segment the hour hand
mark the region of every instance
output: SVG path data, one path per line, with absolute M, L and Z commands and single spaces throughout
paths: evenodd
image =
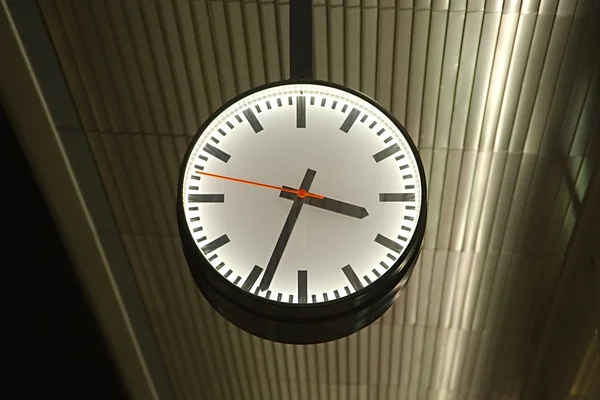
M 362 219 L 368 216 L 369 214 L 365 208 L 360 206 L 355 205 L 344 202 L 326 197 L 322 198 L 306 197 L 304 203 L 308 205 L 355 218 Z M 293 201 L 297 196 L 296 194 L 289 192 L 281 191 L 279 196 Z M 284 186 L 282 187 L 286 189 L 293 189 L 288 187 Z

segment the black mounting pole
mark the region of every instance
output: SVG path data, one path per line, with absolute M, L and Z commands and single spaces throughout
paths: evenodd
M 312 0 L 290 0 L 289 16 L 290 32 L 290 77 L 293 79 L 313 79 L 313 40 L 312 17 Z

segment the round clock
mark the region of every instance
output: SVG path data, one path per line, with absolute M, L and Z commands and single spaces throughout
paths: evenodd
M 416 147 L 401 124 L 373 100 L 358 92 L 331 83 L 315 81 L 284 81 L 255 88 L 226 103 L 205 122 L 191 142 L 180 170 L 177 205 L 178 221 L 183 249 L 195 282 L 209 303 L 229 321 L 250 333 L 270 340 L 288 343 L 316 343 L 337 339 L 353 333 L 377 319 L 390 307 L 409 277 L 418 256 L 424 233 L 426 214 L 426 189 L 424 171 Z

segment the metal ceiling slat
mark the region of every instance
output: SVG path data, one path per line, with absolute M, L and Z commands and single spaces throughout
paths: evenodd
M 392 82 L 393 72 L 394 50 L 396 37 L 395 33 L 396 10 L 393 8 L 389 9 L 379 9 L 378 32 L 376 43 L 377 51 L 377 57 L 376 88 L 377 98 L 380 104 L 387 110 L 391 110 L 392 85 L 389 83 Z
M 465 23 L 463 31 L 463 41 L 459 63 L 458 75 L 454 100 L 454 107 L 452 113 L 449 144 L 449 149 L 462 149 L 464 145 L 468 114 L 473 84 L 479 43 L 483 26 L 484 14 L 479 12 L 466 13 Z M 469 38 L 472 40 L 465 40 Z
M 142 11 L 132 2 L 122 2 L 117 10 L 117 4 L 113 2 L 108 4 L 113 4 L 115 24 L 126 28 L 127 32 L 127 36 L 120 37 L 128 50 L 125 54 L 129 55 L 133 58 L 138 71 L 137 73 L 141 80 L 141 85 L 144 95 L 136 99 L 141 103 L 140 107 L 143 107 L 144 102 L 148 100 L 149 111 L 148 120 L 152 122 L 153 128 L 151 132 L 166 134 L 173 132 L 173 125 L 170 123 L 168 114 L 170 105 L 165 104 L 166 100 L 161 91 L 158 77 L 158 73 L 152 58 L 150 44 L 146 38 L 146 35 L 142 20 Z
M 218 373 L 215 368 L 213 349 L 208 342 L 207 337 L 206 330 L 203 325 L 204 319 L 202 316 L 202 304 L 207 302 L 199 295 L 190 273 L 185 266 L 185 258 L 182 251 L 179 239 L 173 238 L 172 240 L 175 254 L 178 264 L 182 270 L 181 274 L 183 290 L 187 305 L 190 311 L 190 315 L 196 318 L 190 318 L 192 325 L 192 336 L 191 341 L 196 344 L 197 357 L 201 360 L 200 365 L 201 365 L 200 372 L 206 380 L 204 384 L 208 388 L 209 398 L 221 398 L 223 394 L 219 385 Z
M 76 25 L 84 47 L 83 56 L 88 58 L 97 84 L 99 89 L 98 95 L 101 96 L 107 114 L 106 131 L 117 132 L 126 131 L 119 95 L 116 93 L 114 77 L 109 70 L 106 54 L 98 37 L 98 31 L 90 9 L 85 2 L 72 2 L 74 23 Z
M 118 131 L 141 132 L 141 126 L 133 102 L 134 96 L 128 85 L 128 80 L 124 73 L 124 65 L 121 64 L 121 57 L 119 51 L 118 43 L 113 34 L 114 30 L 109 23 L 100 23 L 97 21 L 110 21 L 105 5 L 101 2 L 91 2 L 86 5 L 89 10 L 86 14 L 89 19 L 85 21 L 85 24 L 89 23 L 93 29 L 100 33 L 93 35 L 100 45 L 101 52 L 98 53 L 94 52 L 94 63 L 98 62 L 98 59 L 107 60 L 106 65 L 111 84 L 114 88 L 115 103 L 120 110 L 119 114 L 121 118 L 120 125 L 117 129 Z
M 484 15 L 476 61 L 475 74 L 473 78 L 473 82 L 472 89 L 469 100 L 468 117 L 466 119 L 466 130 L 463 144 L 465 149 L 479 149 L 481 134 L 486 102 L 494 60 L 499 33 L 502 26 L 503 15 L 496 13 L 487 13 L 487 2 L 486 5 L 486 12 Z M 509 22 L 508 27 L 512 26 Z
M 108 120 L 108 112 L 100 94 L 100 90 L 89 59 L 85 54 L 85 47 L 75 17 L 73 8 L 62 0 L 61 3 L 56 3 L 57 9 L 57 14 L 61 24 L 65 27 L 68 42 L 73 53 L 73 56 L 77 63 L 77 68 L 82 78 L 84 90 L 88 95 L 90 105 L 95 121 L 95 128 L 99 131 L 107 131 L 110 127 Z M 83 126 L 87 131 L 91 126 Z M 87 122 L 91 122 L 88 118 Z
M 448 11 L 444 10 L 437 10 L 431 12 L 431 21 L 430 34 L 427 51 L 427 62 L 425 68 L 425 73 L 421 127 L 419 143 L 420 148 L 434 147 L 435 130 L 441 86 L 440 86 L 445 44 L 448 37 Z
M 345 84 L 345 61 L 348 56 L 347 51 L 347 47 L 345 44 L 346 37 L 345 33 L 346 25 L 345 10 L 340 7 L 331 7 L 327 6 L 327 35 L 328 43 L 327 47 L 328 53 L 328 80 L 341 84 Z
M 236 95 L 236 85 L 235 76 L 233 68 L 234 63 L 231 54 L 229 33 L 226 28 L 225 11 L 225 4 L 219 2 L 207 1 L 211 29 L 213 33 L 212 36 L 214 43 L 215 59 L 220 83 L 222 87 L 222 101 L 224 102 L 232 98 Z
M 246 33 L 242 8 L 242 4 L 238 2 L 225 3 L 225 21 L 230 40 L 231 52 L 231 56 L 233 63 L 234 71 L 236 78 L 236 93 L 241 93 L 247 91 L 251 87 L 249 66 L 249 55 L 247 47 L 247 31 Z
M 529 14 L 525 15 L 520 15 L 514 41 L 512 55 L 508 68 L 508 73 L 502 97 L 502 103 L 498 118 L 495 125 L 495 135 L 493 151 L 504 151 L 508 150 L 508 146 L 517 109 L 521 88 L 524 78 L 526 65 L 530 50 L 530 47 L 537 18 L 537 14 Z
M 412 42 L 409 39 L 411 36 L 413 21 L 413 10 L 398 9 L 396 13 L 395 26 L 394 60 L 394 68 L 391 85 L 392 89 L 391 112 L 406 128 L 406 113 L 407 105 L 410 55 Z
M 337 7 L 330 9 L 331 22 L 333 25 L 331 31 L 331 46 L 333 46 L 333 50 L 330 56 L 332 57 L 330 64 L 332 69 L 332 78 L 356 90 L 360 90 L 361 82 L 362 59 L 361 54 L 364 49 L 362 38 L 363 23 L 362 12 L 361 8 L 357 7 L 351 8 L 343 8 Z M 336 48 L 338 42 L 343 43 L 343 47 L 338 50 Z M 336 28 L 336 24 L 341 25 Z
M 191 99 L 187 95 L 185 102 L 181 99 L 183 83 L 178 83 L 178 78 L 169 56 L 171 50 L 168 46 L 164 24 L 157 4 L 153 1 L 149 2 L 145 1 L 138 4 L 139 10 L 132 6 L 130 10 L 136 9 L 140 14 L 136 17 L 131 15 L 130 19 L 140 18 L 140 25 L 136 42 L 147 42 L 149 61 L 154 68 L 159 94 L 162 98 L 169 128 L 168 133 L 176 135 L 184 135 L 188 130 L 190 125 L 194 124 L 191 111 L 186 113 L 186 109 L 190 109 Z M 189 91 L 183 89 L 185 93 L 189 95 Z M 134 25 L 134 21 L 130 20 L 130 24 Z
M 290 77 L 289 54 L 289 4 L 281 2 L 276 8 L 277 24 L 278 33 L 277 35 L 279 48 L 280 80 L 289 79 Z
M 416 145 L 420 147 L 420 128 L 424 86 L 425 84 L 425 72 L 427 61 L 427 51 L 428 47 L 431 18 L 431 10 L 415 10 L 413 16 L 413 20 L 411 36 L 409 36 L 411 41 L 411 47 L 409 63 L 409 79 L 407 96 L 407 102 L 406 121 L 405 126 Z
M 467 251 L 474 251 L 476 238 L 477 233 L 481 226 L 482 220 L 482 211 L 485 200 L 490 198 L 488 192 L 491 179 L 493 154 L 489 152 L 480 152 L 477 157 L 477 161 L 474 170 L 475 171 L 472 182 L 471 195 L 469 199 L 469 206 L 468 213 L 464 217 L 466 221 L 464 234 L 464 238 L 462 242 L 461 249 Z
M 172 4 L 174 8 L 173 13 L 178 36 L 177 39 L 181 43 L 182 61 L 186 70 L 189 89 L 193 103 L 194 113 L 196 121 L 196 126 L 188 127 L 186 134 L 191 135 L 195 133 L 200 124 L 204 122 L 211 114 L 211 107 L 208 99 L 210 90 L 208 86 L 205 71 L 201 61 L 192 5 L 188 2 L 177 1 Z M 175 63 L 177 63 L 177 57 L 175 56 Z
M 572 21 L 572 17 L 557 17 L 554 22 L 548 46 L 545 55 L 544 63 L 538 86 L 535 100 L 530 117 L 528 129 L 524 145 L 523 151 L 527 153 L 538 153 L 542 136 L 545 135 L 544 124 L 548 117 L 548 112 L 561 63 L 563 59 L 565 45 L 566 45 Z M 564 130 L 560 136 L 567 134 Z
M 448 15 L 443 52 L 443 60 L 440 81 L 439 94 L 437 98 L 436 120 L 435 133 L 433 139 L 433 146 L 436 148 L 448 148 L 449 142 L 451 119 L 453 108 L 445 105 L 453 104 L 456 91 L 460 56 L 463 38 L 463 31 L 465 24 L 466 13 L 462 11 L 450 11 Z
M 376 92 L 376 82 L 378 74 L 378 61 L 377 52 L 378 48 L 377 44 L 379 35 L 378 32 L 379 10 L 376 7 L 372 8 L 365 8 L 361 9 L 361 24 L 360 37 L 361 49 L 359 63 L 360 61 L 360 91 L 370 97 L 378 100 L 378 95 Z
M 251 88 L 267 82 L 266 76 L 265 53 L 264 55 L 262 36 L 262 15 L 260 6 L 256 3 L 244 3 L 242 11 L 244 18 L 246 30 L 245 34 L 247 38 L 249 59 L 251 76 Z

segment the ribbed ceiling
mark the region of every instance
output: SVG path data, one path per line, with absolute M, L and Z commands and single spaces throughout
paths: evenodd
M 519 398 L 528 386 L 539 346 L 563 272 L 576 266 L 566 263 L 575 231 L 590 222 L 580 220 L 585 208 L 600 204 L 588 198 L 600 162 L 600 3 L 592 0 L 483 0 L 313 1 L 315 78 L 345 84 L 376 99 L 405 125 L 419 149 L 427 172 L 429 213 L 423 251 L 406 290 L 390 311 L 369 327 L 345 339 L 321 345 L 290 346 L 257 339 L 229 324 L 208 305 L 194 285 L 180 248 L 174 208 L 179 164 L 189 141 L 203 121 L 225 101 L 254 86 L 289 77 L 288 4 L 283 1 L 92 1 L 40 0 L 40 5 L 125 245 L 177 399 L 296 399 L 456 399 Z M 582 255 L 600 251 L 588 237 L 576 245 Z M 589 371 L 598 371 L 599 357 L 587 356 Z

